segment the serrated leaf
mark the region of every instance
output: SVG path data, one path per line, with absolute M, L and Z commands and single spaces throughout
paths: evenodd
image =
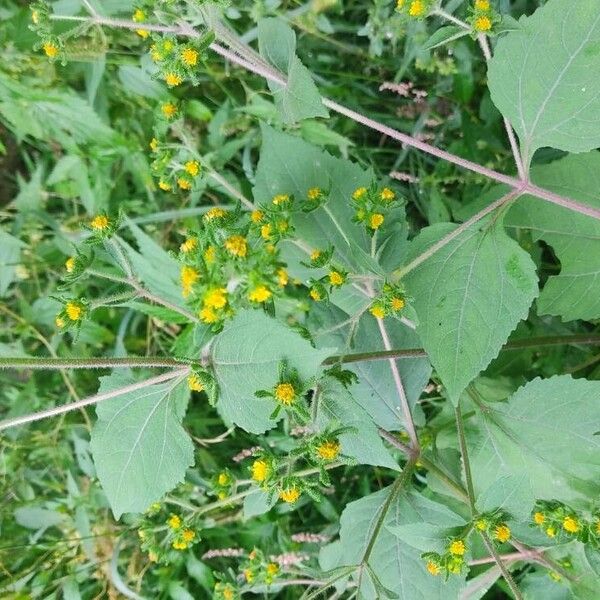
M 96 408 L 98 419 L 91 434 L 91 448 L 99 480 L 117 519 L 125 512 L 142 512 L 183 480 L 186 469 L 194 463 L 193 444 L 181 424 L 187 406 L 189 391 L 181 377 L 119 396 L 99 403 Z M 130 376 L 118 372 L 101 379 L 100 394 L 134 383 Z
M 538 148 L 549 146 L 570 152 L 584 152 L 600 146 L 600 80 L 597 76 L 600 66 L 600 12 L 597 0 L 550 0 L 531 16 L 522 18 L 519 22 L 521 28 L 500 39 L 489 64 L 488 83 L 493 101 L 503 115 L 507 117 L 519 136 L 523 154 L 527 164 Z
M 538 499 L 553 499 L 568 502 L 578 499 L 597 497 L 600 492 L 600 438 L 598 434 L 600 419 L 600 382 L 577 379 L 564 375 L 543 380 L 535 379 L 519 389 L 506 403 L 487 403 L 484 410 L 477 410 L 476 416 L 467 421 L 467 439 L 476 492 L 480 494 L 502 477 L 523 473 L 527 473 L 534 497 Z
M 304 338 L 282 323 L 257 310 L 245 310 L 238 313 L 215 338 L 210 350 L 210 359 L 220 391 L 217 407 L 223 419 L 228 423 L 234 423 L 249 432 L 259 434 L 275 426 L 277 421 L 269 418 L 277 404 L 271 398 L 256 398 L 254 392 L 264 389 L 273 389 L 278 380 L 278 369 L 282 360 L 287 360 L 289 367 L 297 369 L 300 379 L 305 382 L 318 373 L 325 358 L 334 353 L 329 349 L 316 349 Z
M 414 298 L 414 305 L 419 321 L 417 332 L 452 402 L 456 403 L 462 391 L 498 354 L 502 346 L 519 321 L 527 316 L 530 305 L 538 293 L 535 267 L 528 254 L 496 224 L 487 219 L 466 230 L 408 274 L 405 279 L 408 294 Z M 417 256 L 456 228 L 450 224 L 438 224 L 422 230 L 412 243 L 410 256 Z
M 259 21 L 258 26 L 259 47 L 261 55 L 280 71 L 288 77 L 286 86 L 268 80 L 268 85 L 274 96 L 276 105 L 284 122 L 288 124 L 293 124 L 303 119 L 315 117 L 329 117 L 328 112 L 324 106 L 320 95 L 310 73 L 295 54 L 296 44 L 296 37 L 294 31 L 282 20 L 275 18 L 264 18 Z
M 390 468 L 399 471 L 399 466 L 386 449 L 381 438 L 378 433 L 376 425 L 368 414 L 355 399 L 350 390 L 346 389 L 340 382 L 331 378 L 327 378 L 319 384 L 319 399 L 317 408 L 316 423 L 319 429 L 324 429 L 328 424 L 353 428 L 353 430 L 340 435 L 341 453 L 356 459 L 359 463 Z
M 368 558 L 368 564 L 381 584 L 396 594 L 402 600 L 439 600 L 458 597 L 458 592 L 464 581 L 462 577 L 454 577 L 446 581 L 440 577 L 433 577 L 426 571 L 425 563 L 420 557 L 421 551 L 411 546 L 389 531 L 409 521 L 416 522 L 420 520 L 418 494 L 401 494 L 393 500 L 384 515 L 382 526 L 377 530 L 379 518 L 385 509 L 391 488 L 389 487 L 350 503 L 346 506 L 340 520 L 340 540 L 321 549 L 319 560 L 322 569 L 330 569 L 342 566 L 358 566 L 362 563 L 371 540 L 374 538 L 372 549 Z M 366 600 L 373 600 L 383 597 L 377 594 L 371 577 L 367 570 L 362 571 L 360 594 Z
M 595 319 L 600 317 L 600 221 L 530 196 L 525 196 L 516 202 L 506 217 L 506 226 L 531 230 L 534 241 L 541 239 L 552 247 L 561 264 L 560 274 L 550 276 L 541 293 L 538 303 L 538 313 L 543 314 L 560 315 L 564 320 L 583 319 Z M 566 194 L 591 206 L 600 207 L 600 153 L 595 151 L 585 154 L 567 156 L 558 161 L 532 169 L 532 179 L 539 185 L 556 192 Z

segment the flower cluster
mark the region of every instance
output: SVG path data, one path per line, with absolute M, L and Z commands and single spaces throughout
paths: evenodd
M 55 324 L 58 329 L 65 330 L 71 328 L 79 329 L 84 319 L 89 311 L 89 303 L 83 298 L 76 298 L 68 300 L 56 299 L 63 303 L 63 309 L 55 316 Z
M 52 61 L 63 58 L 64 46 L 62 38 L 53 33 L 50 17 L 50 8 L 48 3 L 44 0 L 35 2 L 30 5 L 31 15 L 31 22 L 30 29 L 36 33 L 41 41 L 35 45 L 34 49 L 41 49 L 48 58 Z
M 549 538 L 559 538 L 576 539 L 583 543 L 592 543 L 595 547 L 600 547 L 600 513 L 594 514 L 591 519 L 587 519 L 581 514 L 562 502 L 556 501 L 538 501 L 532 515 L 533 524 L 541 529 Z
M 104 213 L 99 213 L 92 218 L 89 222 L 85 224 L 86 229 L 91 233 L 90 237 L 86 239 L 85 243 L 88 245 L 95 245 L 102 244 L 113 236 L 119 227 L 120 223 L 120 217 L 113 219 Z
M 241 570 L 244 582 L 250 585 L 263 583 L 269 585 L 273 582 L 280 573 L 280 568 L 279 564 L 266 558 L 263 552 L 255 548 L 249 554 L 247 560 L 242 563 Z
M 492 513 L 481 514 L 474 520 L 473 525 L 476 530 L 490 535 L 493 540 L 500 544 L 508 542 L 512 536 L 510 528 L 506 523 L 508 516 L 503 511 L 499 510 Z
M 382 226 L 385 220 L 385 216 L 389 209 L 399 201 L 397 195 L 394 191 L 387 187 L 380 189 L 374 184 L 369 187 L 358 187 L 352 194 L 352 200 L 355 207 L 355 214 L 353 220 L 358 223 L 364 223 L 368 232 L 372 235 Z
M 473 4 L 470 8 L 470 15 L 468 20 L 473 29 L 474 36 L 482 33 L 486 34 L 491 31 L 495 23 L 500 22 L 500 16 L 493 8 L 490 0 L 474 0 Z
M 212 486 L 219 500 L 222 500 L 231 495 L 235 487 L 235 479 L 229 471 L 228 469 L 224 469 L 215 475 L 212 480 Z
M 210 371 L 195 367 L 194 369 L 187 378 L 188 389 L 193 392 L 205 392 L 211 405 L 215 405 L 218 398 L 218 386 L 215 378 Z
M 382 287 L 381 293 L 373 302 L 368 311 L 376 318 L 381 319 L 390 315 L 399 316 L 407 304 L 408 300 L 401 285 L 386 283 Z
M 433 5 L 433 0 L 397 0 L 396 7 L 396 11 L 403 15 L 413 18 L 421 19 L 427 16 L 432 9 Z
M 466 564 L 464 558 L 467 548 L 464 540 L 458 538 L 449 540 L 445 552 L 442 554 L 435 552 L 428 552 L 421 555 L 425 561 L 427 570 L 431 575 L 436 576 L 443 573 L 446 577 L 453 574 L 461 574 Z

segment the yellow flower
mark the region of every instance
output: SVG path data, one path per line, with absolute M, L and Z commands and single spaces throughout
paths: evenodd
M 374 230 L 377 230 L 381 225 L 384 221 L 384 217 L 382 214 L 378 213 L 374 213 L 371 217 L 369 223 L 369 227 Z
M 484 15 L 476 18 L 474 23 L 474 27 L 476 31 L 481 32 L 485 32 L 490 31 L 492 27 L 492 21 L 488 16 Z
M 81 319 L 83 314 L 83 307 L 80 303 L 73 301 L 69 301 L 65 306 L 65 311 L 70 320 L 77 321 Z
M 316 249 L 311 252 L 310 257 L 311 261 L 315 261 L 318 260 L 321 255 L 321 251 L 317 249 Z
M 267 301 L 272 295 L 272 292 L 264 285 L 259 285 L 249 292 L 248 297 L 250 301 L 259 303 Z
M 273 562 L 271 562 L 266 565 L 266 572 L 268 576 L 272 577 L 276 575 L 279 571 L 279 565 Z
M 427 570 L 431 575 L 436 576 L 440 573 L 440 569 L 439 565 L 435 562 L 431 561 L 428 561 L 426 565 Z
M 163 58 L 162 54 L 160 53 L 155 44 L 152 44 L 150 48 L 151 53 L 151 57 L 154 62 L 160 62 Z
M 274 205 L 278 206 L 289 201 L 289 195 L 285 194 L 280 194 L 273 197 L 272 202 Z
M 454 556 L 448 561 L 447 566 L 449 572 L 455 574 L 460 574 L 464 563 L 462 557 Z
M 511 537 L 511 533 L 510 529 L 507 525 L 503 524 L 499 524 L 494 531 L 494 538 L 498 540 L 499 542 L 504 543 L 508 541 Z
M 363 198 L 367 193 L 367 191 L 366 187 L 359 187 L 353 192 L 352 197 L 355 200 L 359 200 Z
M 403 8 L 405 1 L 406 0 L 397 0 L 397 2 L 396 6 L 397 10 L 399 10 Z
M 39 14 L 37 10 L 33 10 L 31 15 L 31 19 L 34 24 L 38 24 L 39 22 Z
M 180 274 L 180 279 L 182 287 L 182 294 L 185 299 L 191 293 L 193 285 L 197 282 L 200 277 L 200 273 L 192 267 L 185 265 L 181 267 Z
M 204 259 L 207 263 L 211 263 L 215 261 L 216 255 L 216 251 L 214 247 L 215 246 L 209 246 L 205 251 L 203 255 Z
M 426 11 L 426 6 L 423 0 L 413 0 L 410 5 L 408 14 L 412 17 L 420 17 L 424 15 Z
M 172 514 L 167 521 L 167 524 L 171 529 L 176 530 L 180 528 L 182 523 L 181 518 L 177 515 Z
M 165 81 L 169 87 L 173 87 L 177 86 L 181 84 L 183 80 L 182 79 L 178 74 L 171 72 L 170 72 L 165 75 Z
M 190 542 L 194 540 L 196 535 L 194 531 L 189 529 L 185 529 L 182 533 L 182 539 L 186 542 Z
M 43 44 L 43 49 L 46 55 L 50 58 L 55 58 L 58 54 L 59 49 L 56 45 L 50 42 L 47 42 Z
M 294 388 L 291 383 L 281 383 L 276 386 L 274 394 L 276 399 L 282 404 L 288 406 L 294 403 L 296 393 Z
M 163 114 L 166 118 L 171 118 L 176 114 L 177 110 L 177 108 L 175 104 L 171 102 L 167 102 L 163 104 L 162 103 L 161 110 Z
M 317 187 L 313 187 L 308 190 L 307 195 L 308 199 L 312 201 L 317 200 L 321 195 L 321 189 Z
M 314 288 L 312 288 L 309 293 L 310 296 L 313 300 L 318 302 L 319 301 L 322 299 L 321 295 L 318 289 Z
M 71 257 L 66 260 L 65 264 L 65 268 L 68 273 L 72 273 L 75 267 L 76 262 L 74 257 Z
M 141 22 L 145 21 L 146 17 L 144 10 L 137 8 L 133 14 L 132 18 L 134 22 Z
M 335 270 L 330 272 L 328 277 L 329 277 L 330 284 L 333 286 L 341 286 L 344 282 L 345 279 L 343 275 L 337 271 L 336 272 Z
M 543 524 L 545 520 L 545 516 L 544 514 L 540 512 L 536 512 L 534 515 L 533 519 L 535 523 L 539 525 Z
M 284 287 L 288 284 L 289 280 L 289 276 L 285 268 L 284 269 L 283 267 L 278 269 L 277 274 L 278 284 L 280 287 Z
M 252 222 L 254 223 L 258 223 L 263 219 L 264 213 L 260 210 L 254 210 L 253 212 L 252 210 L 250 217 Z
M 144 29 L 138 29 L 136 30 L 135 30 L 137 35 L 138 35 L 144 39 L 146 39 L 149 35 L 149 31 Z
M 184 164 L 184 168 L 187 173 L 194 177 L 198 175 L 200 171 L 200 166 L 198 162 L 194 160 L 190 160 L 192 161 L 188 161 Z
M 228 485 L 230 482 L 230 478 L 229 474 L 225 472 L 220 472 L 217 479 L 219 485 L 224 486 Z
M 183 190 L 190 190 L 192 186 L 191 182 L 187 178 L 181 177 L 177 179 L 177 183 L 179 187 Z
M 253 463 L 251 467 L 251 478 L 255 481 L 260 483 L 266 480 L 269 476 L 271 471 L 271 467 L 265 460 L 261 459 L 256 459 Z
M 405 306 L 405 302 L 403 298 L 393 297 L 391 303 L 392 308 L 395 312 L 400 310 Z
M 294 485 L 285 488 L 280 490 L 279 494 L 279 498 L 285 502 L 291 504 L 296 502 L 299 498 L 301 494 L 298 488 Z
M 180 250 L 184 253 L 188 253 L 192 251 L 197 248 L 198 244 L 198 242 L 196 238 L 192 237 L 193 238 L 189 238 L 183 242 L 180 246 Z
M 201 321 L 205 323 L 210 324 L 217 322 L 219 318 L 218 314 L 211 308 L 206 307 L 199 310 L 199 314 Z
M 556 535 L 556 531 L 555 527 L 551 526 L 547 528 L 545 532 L 549 537 L 554 538 Z
M 562 578 L 560 574 L 554 571 L 551 571 L 550 570 L 549 575 L 555 582 L 560 582 Z
M 580 531 L 581 527 L 580 523 L 574 516 L 568 516 L 564 518 L 562 526 L 564 530 L 570 533 L 576 533 Z
M 226 288 L 214 288 L 208 291 L 204 296 L 203 302 L 204 306 L 209 308 L 220 309 L 224 307 L 227 303 L 227 292 Z
M 317 447 L 317 453 L 321 459 L 325 460 L 330 461 L 334 460 L 339 455 L 340 449 L 340 445 L 339 441 L 335 440 L 329 440 L 324 442 Z
M 104 215 L 96 215 L 90 223 L 91 228 L 95 230 L 101 231 L 107 229 L 109 225 L 109 218 Z
M 261 237 L 266 240 L 269 240 L 272 232 L 272 226 L 269 222 L 261 227 Z
M 63 328 L 65 325 L 65 320 L 58 316 L 55 319 L 55 325 L 59 328 Z
M 486 519 L 481 518 L 476 521 L 475 522 L 475 527 L 480 531 L 485 531 L 488 525 L 488 523 Z
M 213 207 L 206 212 L 204 216 L 204 220 L 208 222 L 218 218 L 222 218 L 226 215 L 226 211 L 224 209 L 217 207 Z
M 466 550 L 466 547 L 463 540 L 453 540 L 449 546 L 449 551 L 452 555 L 459 556 L 463 556 Z
M 150 149 L 154 152 L 156 152 L 157 151 L 159 142 L 158 141 L 156 138 L 152 138 L 151 142 L 149 144 Z
M 198 58 L 198 53 L 195 49 L 191 48 L 185 48 L 181 54 L 182 61 L 188 66 L 196 66 Z
M 475 0 L 475 4 L 474 5 L 476 10 L 485 11 L 489 10 L 490 8 L 490 4 L 489 0 Z
M 174 540 L 172 543 L 172 547 L 177 550 L 183 550 L 187 549 L 188 545 L 187 543 L 181 540 Z
M 172 188 L 170 184 L 160 179 L 158 185 L 161 190 L 166 191 L 171 191 Z
M 225 248 L 234 256 L 242 258 L 245 258 L 247 254 L 247 242 L 246 238 L 240 235 L 234 235 L 225 240 Z
M 395 192 L 394 192 L 390 189 L 386 187 L 382 191 L 380 195 L 381 199 L 387 202 L 391 201 L 395 199 Z
M 385 316 L 385 309 L 380 305 L 377 304 L 372 306 L 369 310 L 369 311 L 375 318 L 379 319 L 383 319 Z
M 163 50 L 168 53 L 173 49 L 173 43 L 172 41 L 167 39 L 167 40 L 164 41 L 163 46 Z
M 200 392 L 204 390 L 204 387 L 201 382 L 197 374 L 190 374 L 187 379 L 188 386 L 191 391 L 195 391 Z
M 252 583 L 253 579 L 254 579 L 254 575 L 251 569 L 247 569 L 243 571 L 244 577 L 247 583 Z
M 281 220 L 277 222 L 277 230 L 281 233 L 283 233 L 288 230 L 289 226 L 289 223 L 285 220 Z

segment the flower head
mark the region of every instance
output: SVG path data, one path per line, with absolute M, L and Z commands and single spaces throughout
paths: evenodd
M 74 301 L 68 301 L 65 306 L 65 311 L 68 317 L 72 321 L 77 321 L 81 319 L 83 315 L 84 309 L 81 303 Z
M 170 191 L 172 190 L 172 186 L 167 182 L 166 182 L 163 180 L 159 180 L 158 185 L 161 190 L 166 191 Z
M 278 284 L 280 287 L 284 287 L 288 284 L 289 280 L 289 275 L 286 269 L 282 267 L 277 270 L 277 278 Z
M 440 567 L 438 563 L 431 560 L 427 562 L 426 567 L 427 571 L 432 575 L 435 576 L 439 575 L 440 571 Z
M 204 306 L 216 309 L 221 309 L 226 305 L 227 301 L 227 292 L 226 288 L 221 287 L 219 288 L 214 288 L 210 290 L 204 295 L 203 302 Z
M 225 240 L 225 247 L 229 252 L 232 255 L 236 257 L 245 258 L 247 254 L 247 242 L 246 238 L 240 235 L 233 235 Z
M 475 19 L 474 23 L 474 27 L 475 31 L 480 32 L 489 32 L 492 28 L 492 22 L 490 18 L 486 15 L 481 15 Z
M 186 191 L 191 189 L 192 185 L 191 181 L 186 177 L 180 177 L 177 179 L 177 183 L 179 187 L 179 188 Z
M 367 188 L 365 187 L 359 187 L 353 192 L 352 197 L 355 201 L 362 199 L 367 193 Z
M 181 56 L 182 61 L 188 66 L 196 66 L 198 59 L 199 54 L 195 49 L 187 47 L 182 51 Z
M 181 84 L 183 80 L 181 76 L 173 72 L 170 72 L 166 73 L 164 78 L 166 83 L 170 87 L 175 87 Z
M 299 498 L 301 494 L 300 490 L 294 485 L 292 485 L 287 487 L 280 490 L 279 494 L 279 498 L 285 502 L 291 504 L 295 503 Z
M 198 247 L 198 242 L 197 238 L 192 237 L 187 239 L 180 245 L 180 251 L 184 253 L 188 253 L 192 251 Z
M 311 252 L 310 257 L 311 261 L 315 261 L 319 259 L 321 255 L 322 254 L 320 250 L 316 249 Z
M 182 539 L 186 542 L 190 542 L 194 540 L 196 536 L 196 534 L 193 530 L 187 529 L 185 529 L 182 533 Z
M 102 231 L 107 229 L 109 225 L 109 218 L 105 215 L 97 215 L 91 220 L 90 225 L 91 228 L 98 231 Z
M 184 298 L 189 296 L 195 283 L 199 280 L 200 274 L 197 270 L 189 266 L 185 265 L 181 267 L 180 274 L 180 279 L 182 287 L 182 294 Z
M 498 540 L 499 542 L 504 543 L 508 541 L 511 537 L 511 531 L 509 527 L 505 524 L 499 524 L 494 531 L 494 538 Z
M 549 537 L 554 538 L 556 535 L 556 528 L 552 526 L 549 526 L 545 531 L 548 536 Z
M 138 8 L 139 9 L 136 9 L 132 16 L 132 20 L 135 22 L 139 23 L 140 22 L 144 22 L 146 19 L 146 15 L 144 11 L 142 9 Z
M 65 325 L 65 321 L 60 316 L 56 316 L 55 321 L 55 325 L 59 328 L 63 328 Z
M 384 307 L 378 304 L 374 304 L 369 310 L 369 311 L 375 318 L 379 319 L 383 319 L 385 316 L 385 311 Z
M 334 270 L 329 273 L 329 280 L 331 285 L 336 287 L 340 286 L 344 283 L 345 279 L 343 275 L 339 272 Z
M 394 191 L 387 187 L 382 190 L 380 196 L 383 201 L 389 202 L 394 200 L 396 196 Z
M 187 549 L 188 545 L 185 541 L 181 540 L 174 540 L 172 543 L 172 547 L 177 550 L 183 550 Z
M 136 29 L 136 34 L 145 39 L 149 36 L 149 31 L 145 29 Z
M 482 11 L 486 11 L 490 9 L 490 4 L 489 0 L 475 0 L 474 6 L 476 10 Z
M 291 383 L 281 383 L 276 386 L 274 393 L 275 399 L 284 405 L 288 406 L 294 403 L 296 395 L 295 389 Z
M 564 530 L 570 533 L 576 533 L 580 531 L 581 527 L 579 522 L 574 516 L 568 516 L 564 518 L 562 525 Z
M 199 312 L 199 316 L 202 322 L 209 324 L 215 323 L 219 320 L 219 316 L 215 310 L 209 307 L 203 307 Z
M 252 302 L 261 303 L 267 301 L 272 296 L 272 292 L 264 285 L 259 285 L 249 291 L 248 295 L 248 299 Z
M 398 311 L 405 307 L 405 300 L 401 298 L 397 297 L 393 297 L 391 301 L 391 306 L 394 311 Z
M 251 213 L 250 217 L 252 222 L 256 224 L 257 223 L 261 222 L 264 216 L 264 215 L 263 211 L 259 210 L 253 210 Z
M 161 105 L 161 110 L 164 116 L 169 119 L 176 115 L 176 111 L 177 113 L 177 108 L 175 104 L 171 102 L 167 102 Z
M 320 188 L 318 187 L 313 187 L 308 190 L 307 195 L 308 199 L 312 201 L 317 200 L 318 200 L 322 193 Z
M 191 391 L 195 391 L 200 392 L 204 390 L 204 387 L 199 378 L 197 374 L 190 374 L 187 379 L 188 386 Z
M 222 218 L 227 214 L 225 210 L 221 208 L 217 207 L 213 207 L 206 212 L 203 217 L 206 222 L 209 222 L 215 219 Z
M 59 49 L 57 45 L 51 42 L 47 42 L 43 44 L 43 49 L 46 55 L 50 58 L 54 58 L 58 55 Z
M 209 264 L 214 262 L 216 257 L 216 251 L 214 247 L 215 246 L 208 246 L 204 252 L 203 256 L 205 261 L 205 262 Z
M 267 564 L 265 569 L 268 576 L 270 577 L 274 577 L 278 573 L 280 568 L 278 564 L 273 562 L 271 562 Z
M 180 528 L 182 523 L 181 518 L 177 515 L 172 514 L 167 521 L 167 524 L 171 529 L 176 530 Z
M 333 461 L 339 455 L 340 451 L 340 444 L 338 440 L 329 440 L 324 442 L 317 447 L 317 453 L 320 458 L 327 461 Z
M 539 512 L 534 513 L 533 519 L 536 524 L 540 525 L 544 523 L 545 521 L 545 515 L 542 513 L 538 511 Z
M 425 2 L 422 0 L 414 0 L 410 3 L 408 14 L 412 17 L 419 17 L 423 16 L 426 12 L 427 8 Z
M 157 139 L 153 137 L 150 142 L 149 145 L 149 146 L 152 151 L 152 152 L 156 152 L 158 149 L 159 143 Z
M 271 472 L 271 468 L 268 462 L 263 459 L 258 459 L 253 462 L 251 469 L 251 478 L 255 481 L 261 483 L 265 481 L 269 476 Z
M 191 161 L 187 161 L 184 165 L 184 170 L 190 175 L 194 177 L 195 177 L 199 174 L 200 170 L 200 166 L 198 162 L 199 161 L 192 160 Z
M 465 544 L 463 540 L 457 539 L 459 540 L 453 540 L 449 545 L 448 549 L 451 554 L 455 556 L 463 556 L 466 550 Z
M 309 293 L 310 296 L 313 300 L 318 302 L 318 301 L 322 300 L 322 297 L 320 291 L 316 288 L 311 288 L 310 292 Z
M 268 223 L 261 226 L 261 237 L 265 240 L 269 240 L 271 236 L 272 230 L 272 224 Z
M 75 258 L 74 257 L 70 257 L 66 260 L 65 264 L 65 268 L 68 273 L 72 273 L 75 268 L 76 264 Z
M 278 194 L 273 197 L 272 202 L 274 205 L 279 206 L 283 204 L 289 202 L 290 198 L 288 194 Z
M 371 217 L 369 221 L 369 227 L 374 230 L 376 230 L 381 226 L 384 221 L 384 217 L 382 214 L 378 213 L 374 213 Z
M 226 486 L 230 483 L 231 479 L 230 475 L 226 472 L 222 472 L 218 474 L 217 480 L 218 484 L 222 486 Z

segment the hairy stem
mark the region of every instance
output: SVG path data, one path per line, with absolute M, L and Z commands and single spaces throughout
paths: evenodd
M 115 358 L 74 358 L 0 357 L 0 369 L 26 369 L 43 370 L 66 369 L 102 369 L 125 368 L 156 367 L 169 367 L 176 368 L 193 364 L 194 360 L 177 359 L 158 357 L 137 357 Z

